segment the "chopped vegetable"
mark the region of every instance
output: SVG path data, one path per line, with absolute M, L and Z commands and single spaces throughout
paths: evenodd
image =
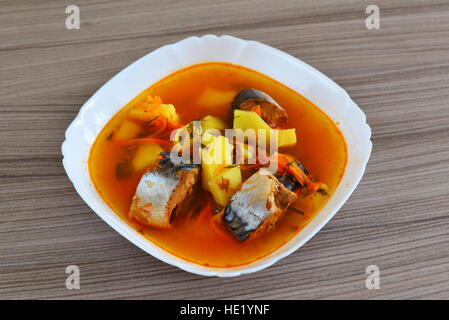
M 229 142 L 224 136 L 215 137 L 210 134 L 208 142 L 206 146 L 202 151 L 202 185 L 204 190 L 209 191 L 209 187 L 208 183 L 216 178 L 216 170 L 222 168 L 226 165 L 232 164 L 232 154 L 233 146 Z
M 244 131 L 248 129 L 252 129 L 257 131 L 259 129 L 263 129 L 267 130 L 267 135 L 269 135 L 271 128 L 257 113 L 253 111 L 248 111 L 236 109 L 234 112 L 233 129 L 240 129 Z
M 216 137 L 210 133 L 212 131 L 208 131 L 204 132 L 201 138 L 201 144 L 205 146 L 206 146 L 213 142 Z
M 236 152 L 238 149 L 238 156 L 243 157 L 243 158 L 246 162 L 251 163 L 255 162 L 256 158 L 256 151 L 254 147 L 250 147 L 248 144 L 244 143 L 237 142 L 235 146 L 236 148 Z M 239 159 L 235 158 L 237 159 L 237 163 L 241 163 L 243 162 L 238 162 L 242 160 L 243 159 Z
M 262 109 L 260 105 L 255 105 L 255 106 L 251 108 L 251 112 L 252 111 L 256 113 L 261 117 L 262 117 Z
M 204 190 L 211 192 L 216 202 L 223 206 L 227 205 L 230 197 L 240 185 L 242 181 L 240 166 L 232 164 L 232 155 L 233 147 L 224 136 L 214 137 L 216 136 L 209 135 L 205 141 L 206 146 L 202 152 L 202 186 Z M 206 139 L 204 134 L 202 139 Z
M 202 162 L 208 164 L 219 165 L 228 164 L 232 164 L 232 159 L 233 145 L 225 137 L 220 135 L 216 137 L 215 136 L 209 137 L 209 143 L 207 143 L 202 153 Z
M 195 121 L 199 122 L 201 120 L 192 120 L 187 124 L 181 127 L 180 129 L 184 130 L 192 137 L 195 135 L 201 135 L 203 132 L 202 126 L 196 125 L 195 126 Z
M 198 227 L 205 218 L 209 215 L 211 215 L 211 204 L 209 203 L 207 203 L 201 210 L 198 216 L 198 217 L 195 222 L 195 227 Z
M 227 128 L 226 124 L 223 121 L 216 117 L 209 115 L 201 119 L 201 125 L 203 130 L 205 131 L 209 129 L 215 129 L 221 131 L 222 131 Z
M 190 151 L 193 145 L 194 139 L 193 138 L 197 136 L 201 137 L 203 131 L 201 125 L 197 125 L 193 122 L 198 120 L 193 120 L 176 131 L 175 130 L 173 137 L 171 138 L 174 142 L 174 146 L 176 146 L 177 150 L 175 149 L 177 152 L 182 151 L 183 155 L 188 150 Z
M 143 144 L 138 147 L 138 148 L 134 157 L 133 162 L 133 166 L 136 171 L 139 171 L 147 168 L 155 162 L 158 156 L 163 150 L 158 144 Z
M 284 154 L 275 153 L 273 156 L 278 162 L 278 171 L 282 173 L 283 171 L 291 174 L 301 185 L 305 184 L 310 191 L 315 192 L 319 190 L 327 193 L 327 186 L 322 183 L 312 181 L 309 176 L 305 174 L 298 164 L 296 160 L 291 156 Z
M 278 147 L 284 147 L 291 146 L 296 144 L 296 134 L 295 129 L 286 129 L 284 130 L 272 129 L 256 112 L 252 111 L 248 111 L 236 109 L 234 112 L 233 130 L 241 129 L 243 132 L 248 129 L 254 129 L 257 136 L 260 129 L 265 130 L 266 136 L 266 143 L 269 144 L 270 140 L 270 136 L 273 131 L 277 130 L 278 138 Z
M 307 194 L 300 197 L 299 198 L 297 205 L 301 207 L 302 214 L 307 218 L 314 212 L 315 212 L 320 209 L 320 208 L 326 200 L 327 196 L 322 194 L 319 192 L 311 192 Z
M 233 100 L 236 94 L 236 91 L 229 90 L 225 91 L 214 89 L 209 87 L 205 89 L 199 98 L 197 102 L 200 105 L 209 108 L 213 108 L 218 106 L 229 105 Z
M 117 132 L 114 136 L 113 135 L 114 140 L 124 140 L 131 139 L 137 137 L 139 133 L 141 133 L 143 127 L 131 121 L 126 120 L 122 123 Z
M 220 205 L 224 207 L 229 203 L 230 198 L 240 186 L 242 182 L 242 178 L 240 168 L 238 165 L 230 168 L 223 167 L 219 174 L 215 177 L 215 181 L 209 181 L 208 183 L 209 189 L 215 201 Z
M 293 129 L 278 130 L 278 147 L 287 147 L 295 145 L 297 141 L 295 129 L 293 128 Z
M 222 221 L 222 220 L 224 213 L 225 209 L 224 208 L 222 209 L 218 212 L 217 212 L 211 217 L 211 221 L 212 220 L 217 223 L 221 223 Z
M 172 104 L 163 104 L 161 99 L 158 97 L 152 97 L 150 95 L 145 103 L 139 105 L 130 111 L 130 116 L 134 118 L 139 120 L 144 121 L 146 128 L 152 128 L 155 132 L 159 133 L 167 129 L 172 129 L 182 127 L 179 123 L 180 120 L 175 108 Z
M 219 236 L 224 240 L 233 240 L 228 231 L 226 230 L 221 222 L 222 217 L 224 212 L 224 210 L 222 210 L 220 215 L 220 213 L 213 216 L 209 217 L 209 222 L 212 230 Z

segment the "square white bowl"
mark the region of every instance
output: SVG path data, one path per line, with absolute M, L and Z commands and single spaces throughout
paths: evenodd
M 93 211 L 118 232 L 141 249 L 161 260 L 189 272 L 201 275 L 229 277 L 257 271 L 267 267 L 298 249 L 321 229 L 336 213 L 345 202 L 356 187 L 362 177 L 371 152 L 371 130 L 366 121 L 366 116 L 343 89 L 330 79 L 315 69 L 301 61 L 281 51 L 258 42 L 244 40 L 229 36 L 206 35 L 202 37 L 190 37 L 176 43 L 164 46 L 144 56 L 121 71 L 100 88 L 81 108 L 77 116 L 67 129 L 62 147 L 63 164 L 67 174 L 81 198 L 90 206 Z M 225 62 L 243 66 L 255 70 L 276 80 L 296 91 L 311 101 L 329 116 L 335 123 L 339 122 L 339 126 L 348 147 L 348 160 L 342 180 L 329 201 L 306 227 L 282 247 L 261 259 L 246 265 L 228 268 L 219 268 L 207 267 L 186 261 L 169 253 L 152 243 L 119 218 L 102 199 L 95 188 L 89 175 L 88 164 L 89 151 L 97 136 L 109 120 L 132 99 L 144 90 L 162 78 L 178 70 L 191 65 L 206 62 Z

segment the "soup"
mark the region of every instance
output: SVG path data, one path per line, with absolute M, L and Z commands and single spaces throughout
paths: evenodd
M 206 266 L 223 268 L 247 264 L 266 256 L 286 243 L 306 226 L 332 195 L 340 181 L 345 169 L 347 158 L 346 144 L 340 131 L 330 118 L 304 97 L 269 77 L 244 67 L 223 63 L 204 63 L 182 69 L 162 79 L 141 93 L 118 112 L 101 131 L 91 149 L 88 163 L 90 175 L 99 194 L 117 215 L 154 244 L 185 260 Z M 204 163 L 175 166 L 166 157 L 176 143 L 169 139 L 174 131 L 189 127 L 193 120 L 199 120 L 201 125 L 200 154 L 212 150 L 218 141 L 229 142 L 234 153 L 242 146 L 214 133 L 208 145 L 204 140 L 204 127 L 210 126 L 222 132 L 224 128 L 236 130 L 236 126 L 251 123 L 269 124 L 270 129 L 279 133 L 277 166 L 283 173 L 265 174 L 264 164 L 225 164 L 212 170 Z M 244 198 L 244 192 L 259 188 L 263 194 L 273 192 L 274 197 L 267 196 L 263 215 L 274 213 L 265 220 L 259 215 L 257 221 L 260 227 L 250 229 L 249 217 L 242 215 L 253 205 L 249 202 L 247 207 L 237 202 Z M 154 195 L 165 188 L 171 188 L 172 195 L 177 191 L 182 201 L 167 209 L 168 218 L 163 214 L 159 224 L 155 222 L 158 203 L 165 197 Z M 162 171 L 161 163 L 170 164 L 172 177 L 165 175 L 161 185 L 149 192 L 140 190 L 145 177 L 148 186 L 169 171 Z M 139 190 L 148 197 L 156 197 L 152 203 L 147 203 L 138 210 Z M 249 142 L 245 139 L 243 152 L 260 154 L 260 150 L 249 149 Z M 274 105 L 276 115 L 282 110 L 281 117 L 268 117 Z M 162 110 L 166 116 L 162 122 L 157 110 Z M 243 104 L 235 105 L 239 95 Z M 181 179 L 185 186 L 179 188 Z M 236 229 L 234 224 L 242 223 Z

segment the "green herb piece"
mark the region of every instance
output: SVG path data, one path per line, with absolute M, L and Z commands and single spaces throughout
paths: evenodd
M 289 206 L 288 209 L 294 212 L 299 214 L 304 215 L 304 212 L 291 206 Z

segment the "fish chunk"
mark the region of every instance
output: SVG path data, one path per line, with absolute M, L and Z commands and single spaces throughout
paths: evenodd
M 264 121 L 268 123 L 271 127 L 276 126 L 281 126 L 286 124 L 288 120 L 288 116 L 286 110 L 281 107 L 273 98 L 264 92 L 254 89 L 245 89 L 237 94 L 231 104 L 232 110 L 241 109 L 241 110 L 254 111 L 256 106 L 261 107 L 261 113 L 260 115 Z
M 143 175 L 138 185 L 129 210 L 129 217 L 143 224 L 163 229 L 170 228 L 178 207 L 181 204 L 190 196 L 198 179 L 200 170 L 199 166 L 191 164 L 176 164 L 172 163 L 167 153 L 161 153 L 162 156 L 158 162 L 147 170 Z
M 226 207 L 223 219 L 224 223 L 237 239 L 243 241 L 252 239 L 271 229 L 279 218 L 288 207 L 292 203 L 297 200 L 297 195 L 283 186 L 270 172 L 265 169 L 261 168 L 243 183 L 241 189 L 231 197 L 230 204 Z

